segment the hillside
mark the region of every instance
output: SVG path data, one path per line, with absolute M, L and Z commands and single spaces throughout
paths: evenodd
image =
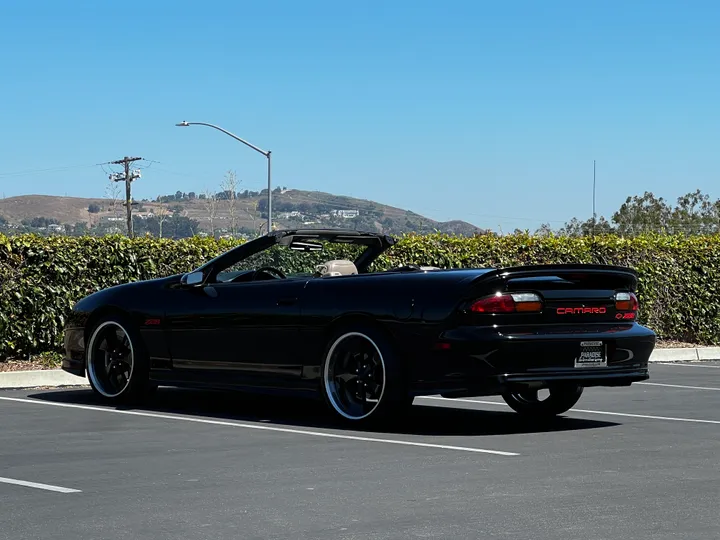
M 328 227 L 341 227 L 399 234 L 407 232 L 425 233 L 436 230 L 450 234 L 471 235 L 483 231 L 473 225 L 463 221 L 438 222 L 413 212 L 371 201 L 325 193 L 289 189 L 273 193 L 273 221 L 276 229 L 304 226 L 309 228 Z M 251 233 L 261 231 L 266 219 L 266 193 L 239 194 L 234 203 L 219 193 L 217 198 L 200 198 L 193 193 L 187 194 L 178 192 L 178 196 L 164 196 L 167 202 L 139 201 L 133 212 L 140 220 L 157 220 L 158 213 L 187 218 L 194 232 L 225 234 L 231 231 Z M 116 227 L 121 231 L 125 231 L 125 210 L 122 199 L 114 203 L 110 198 L 83 198 L 37 195 L 25 195 L 0 200 L 0 217 L 5 218 L 10 226 L 16 229 L 36 218 L 44 218 L 49 222 L 72 226 L 83 223 L 87 228 L 104 227 Z M 95 206 L 94 213 L 89 212 L 91 205 Z

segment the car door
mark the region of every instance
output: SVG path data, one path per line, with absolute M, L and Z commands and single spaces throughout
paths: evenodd
M 302 294 L 306 283 L 305 279 L 279 279 L 239 283 L 214 283 L 205 287 L 176 290 L 183 297 L 166 309 L 166 321 L 170 330 L 170 343 L 173 373 L 192 379 L 236 383 L 248 382 L 271 386 L 284 380 L 295 380 L 301 377 L 302 362 L 294 350 L 298 345 L 299 322 Z

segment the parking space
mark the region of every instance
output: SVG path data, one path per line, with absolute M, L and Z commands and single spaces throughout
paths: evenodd
M 652 381 L 629 388 L 588 389 L 574 411 L 543 426 L 522 420 L 496 397 L 461 400 L 418 399 L 408 420 L 383 432 L 351 431 L 331 421 L 320 405 L 290 400 L 163 388 L 143 409 L 121 410 L 102 406 L 88 390 L 33 390 L 0 393 L 0 501 L 3 517 L 0 538 L 348 538 L 455 538 L 624 539 L 714 538 L 720 536 L 720 390 L 720 364 L 652 366 Z

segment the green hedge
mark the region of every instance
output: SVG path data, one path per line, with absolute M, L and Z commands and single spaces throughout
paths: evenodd
M 523 235 L 496 237 L 491 235 L 468 238 L 439 235 L 407 235 L 374 265 L 377 270 L 405 263 L 427 264 L 443 267 L 467 267 L 551 263 L 601 263 L 631 266 L 638 270 L 640 277 L 641 322 L 651 327 L 663 339 L 709 344 L 720 342 L 720 300 L 717 295 L 720 278 L 720 237 L 645 236 L 628 239 L 613 236 L 588 238 L 538 237 Z M 58 349 L 62 343 L 62 330 L 67 313 L 75 302 L 91 292 L 116 284 L 185 272 L 235 245 L 231 241 L 195 238 L 177 241 L 149 238 L 129 239 L 121 236 L 95 237 L 43 237 L 27 235 L 7 237 L 0 234 L 0 358 Z M 304 255 L 301 265 L 306 266 L 342 253 L 313 253 Z

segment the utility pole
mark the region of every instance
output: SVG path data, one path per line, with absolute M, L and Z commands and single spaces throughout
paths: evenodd
M 596 179 L 596 162 L 597 161 L 593 160 L 593 219 L 594 221 L 596 216 L 595 205 L 595 201 Z
M 134 238 L 132 214 L 131 182 L 140 177 L 139 171 L 130 172 L 130 163 L 144 159 L 140 157 L 127 157 L 126 155 L 123 159 L 111 162 L 110 163 L 124 166 L 124 174 L 113 174 L 109 176 L 110 180 L 117 182 L 124 181 L 126 189 L 126 200 L 125 204 L 126 208 L 128 237 Z

